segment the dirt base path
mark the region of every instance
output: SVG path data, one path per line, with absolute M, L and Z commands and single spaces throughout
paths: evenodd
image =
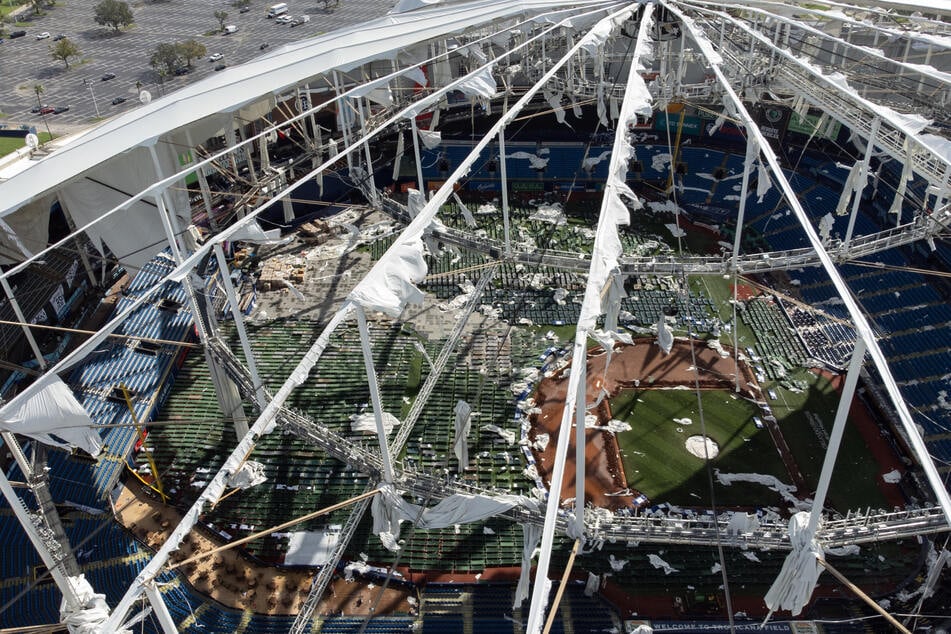
M 597 409 L 598 423 L 603 426 L 611 419 L 607 400 L 623 389 L 670 388 L 682 386 L 693 390 L 696 379 L 695 364 L 700 372 L 699 384 L 702 389 L 733 389 L 736 365 L 733 356 L 725 358 L 702 342 L 694 342 L 678 339 L 669 354 L 665 354 L 652 338 L 637 339 L 634 344 L 616 347 L 606 374 L 607 354 L 599 347 L 590 348 L 587 357 L 586 402 L 593 405 L 602 389 L 608 394 Z M 615 495 L 628 488 L 616 439 L 613 433 L 597 429 L 587 429 L 585 433 L 585 500 L 599 507 L 615 510 L 631 505 L 635 492 L 628 495 Z M 540 434 L 549 434 L 549 442 L 544 451 L 535 450 L 536 467 L 542 479 L 549 487 L 568 384 L 568 373 L 562 368 L 539 382 L 534 398 L 538 412 L 532 416 L 529 441 L 533 443 Z M 562 500 L 574 500 L 576 486 L 575 434 L 572 430 L 561 493 Z M 745 394 L 759 398 L 759 389 L 746 363 L 740 363 L 740 388 Z

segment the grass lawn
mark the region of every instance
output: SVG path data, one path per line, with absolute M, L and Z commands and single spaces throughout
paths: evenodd
M 28 131 L 23 131 L 23 137 L 0 137 L 0 156 L 4 156 L 13 152 L 25 146 L 25 137 Z M 50 140 L 49 134 L 45 132 L 37 134 L 42 144 Z
M 801 393 L 790 392 L 777 385 L 772 388 L 779 398 L 770 402 L 788 445 L 803 474 L 814 490 L 817 484 L 825 453 L 814 425 L 821 425 L 827 435 L 831 433 L 839 396 L 827 379 L 803 368 L 790 377 L 807 382 L 811 388 Z M 833 472 L 829 495 L 826 503 L 844 512 L 847 509 L 863 509 L 867 506 L 884 507 L 889 506 L 876 483 L 883 470 L 873 458 L 853 422 L 849 421 L 846 427 L 841 448 Z
M 684 506 L 709 505 L 709 488 L 704 460 L 689 454 L 683 446 L 687 437 L 701 433 L 697 397 L 693 390 L 626 390 L 611 399 L 612 417 L 631 423 L 632 430 L 618 434 L 628 484 L 647 495 L 654 503 L 667 502 Z M 714 467 L 726 473 L 761 473 L 775 476 L 784 483 L 789 483 L 789 478 L 767 431 L 757 429 L 751 420 L 759 409 L 748 401 L 733 398 L 729 391 L 703 390 L 701 398 L 707 435 L 718 443 L 720 453 L 712 462 Z M 728 487 L 716 484 L 717 503 L 727 505 L 785 506 L 778 495 L 760 485 L 738 483 Z M 675 418 L 690 418 L 694 424 L 684 425 L 673 422 Z

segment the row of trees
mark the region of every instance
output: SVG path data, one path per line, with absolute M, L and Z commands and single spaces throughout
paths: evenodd
M 207 52 L 206 46 L 192 39 L 184 42 L 174 43 L 163 43 L 158 45 L 150 58 L 150 64 L 161 79 L 172 74 L 184 64 L 189 69 L 192 65 L 192 60 L 203 57 Z

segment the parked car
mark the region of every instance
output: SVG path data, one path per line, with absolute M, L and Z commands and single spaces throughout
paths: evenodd
M 259 50 L 264 50 L 268 48 L 269 47 L 269 43 L 268 42 L 264 42 L 259 46 Z
M 209 58 L 209 62 L 212 62 L 217 61 L 223 58 L 223 54 L 219 53 L 215 53 L 211 55 L 210 54 Z
M 35 36 L 36 40 L 38 40 L 47 39 L 51 37 L 50 33 L 45 31 L 40 33 L 39 33 Z
M 191 70 L 189 67 L 185 66 L 181 67 L 179 67 L 174 70 L 174 75 L 179 76 L 185 75 L 189 73 Z
M 226 68 L 228 64 L 222 63 L 219 64 L 214 67 L 215 72 L 216 71 L 220 71 Z
M 61 106 L 55 107 L 54 111 L 53 109 L 53 114 L 58 114 L 69 111 L 70 110 L 70 106 L 68 105 L 64 105 L 66 106 Z
M 283 15 L 276 18 L 275 23 L 280 24 L 286 24 L 291 22 L 295 19 L 289 15 Z
M 228 25 L 224 27 L 223 35 L 229 35 L 234 33 L 238 31 L 238 27 L 235 25 Z
M 240 8 L 239 13 L 246 13 L 250 11 L 250 7 L 246 6 Z
M 45 105 L 36 105 L 32 107 L 30 112 L 34 114 L 38 114 L 44 108 L 46 108 L 50 106 Z
M 292 27 L 296 26 L 301 25 L 310 21 L 310 15 L 302 15 L 290 22 L 290 26 Z
M 115 78 L 117 76 L 113 73 L 109 72 L 107 73 L 106 73 L 101 77 L 101 81 L 105 81 L 110 80 Z
M 16 31 L 11 31 L 8 38 L 13 39 L 23 37 L 27 34 L 25 30 L 18 30 Z
M 44 106 L 39 110 L 39 114 L 44 115 L 49 114 L 53 114 L 55 110 L 55 108 L 51 106 Z
M 64 39 L 67 37 L 66 35 L 61 33 L 53 37 L 53 41 L 59 41 Z
M 127 99 L 126 97 L 122 96 L 117 96 L 111 101 L 112 105 L 118 105 L 123 103 L 128 100 Z

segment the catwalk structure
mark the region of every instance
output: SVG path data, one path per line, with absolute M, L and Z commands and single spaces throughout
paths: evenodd
M 63 621 L 74 631 L 463 631 L 480 625 L 498 631 L 582 630 L 664 628 L 677 619 L 713 618 L 729 631 L 738 619 L 824 614 L 816 597 L 834 597 L 841 574 L 828 556 L 856 557 L 866 544 L 895 543 L 849 569 L 875 592 L 918 613 L 941 583 L 951 502 L 945 482 L 951 418 L 947 401 L 948 288 L 923 270 L 947 271 L 951 145 L 946 136 L 951 85 L 947 13 L 939 6 L 748 3 L 511 2 L 401 3 L 378 21 L 288 46 L 149 103 L 52 148 L 36 148 L 1 172 L 5 364 L 3 407 L 5 530 L 38 554 L 8 558 L 2 622 L 21 626 Z M 437 595 L 447 580 L 510 592 L 481 613 L 465 600 L 448 617 Z M 673 554 L 687 562 L 699 552 L 705 578 L 644 582 L 624 566 L 676 577 Z M 912 589 L 895 580 L 918 572 L 922 582 Z M 764 564 L 742 573 L 736 559 Z M 352 603 L 336 597 L 358 586 Z

